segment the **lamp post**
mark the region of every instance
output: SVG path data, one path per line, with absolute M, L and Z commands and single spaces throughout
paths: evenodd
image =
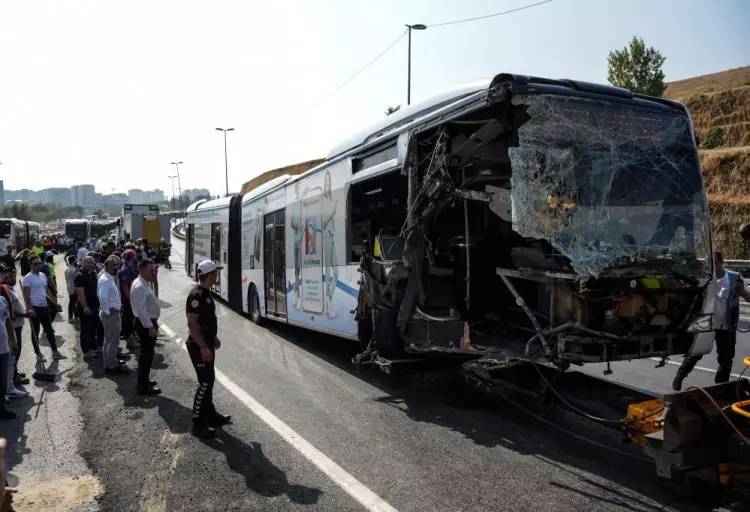
M 174 165 L 175 165 L 176 169 L 176 175 L 178 182 L 178 190 L 180 197 L 180 209 L 183 213 L 184 215 L 184 208 L 182 195 L 181 190 L 180 178 L 179 167 L 180 164 L 183 164 L 183 160 L 178 162 L 172 162 L 169 164 Z
M 174 211 L 176 208 L 176 202 L 174 186 L 174 180 L 178 177 L 175 175 L 173 176 L 169 176 L 167 177 L 171 180 L 172 190 L 172 210 Z
M 407 81 L 407 106 L 410 105 L 411 76 L 411 34 L 412 30 L 424 30 L 428 27 L 423 24 L 411 24 L 413 25 L 406 24 L 408 35 L 408 58 Z
M 216 128 L 217 131 L 223 132 L 224 137 L 225 167 L 226 189 L 226 196 L 230 195 L 229 194 L 228 189 L 228 170 L 227 147 L 227 132 L 234 131 L 234 128 Z

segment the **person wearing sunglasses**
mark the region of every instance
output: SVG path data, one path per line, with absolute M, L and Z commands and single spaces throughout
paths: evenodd
M 45 331 L 52 353 L 53 359 L 66 359 L 58 350 L 52 325 L 48 301 L 53 304 L 57 304 L 56 298 L 51 292 L 48 286 L 47 278 L 41 271 L 43 263 L 37 255 L 30 258 L 31 271 L 23 277 L 22 284 L 23 295 L 26 306 L 26 312 L 30 319 L 34 333 L 38 337 L 41 325 Z

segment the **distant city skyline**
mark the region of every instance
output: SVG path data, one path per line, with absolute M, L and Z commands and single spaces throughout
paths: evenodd
M 126 203 L 159 203 L 167 201 L 164 191 L 160 189 L 148 190 L 130 189 L 125 193 L 111 193 L 105 194 L 97 192 L 95 186 L 90 184 L 81 184 L 68 187 L 52 187 L 39 190 L 28 189 L 10 190 L 3 190 L 3 181 L 0 179 L 0 206 L 10 202 L 22 202 L 34 204 L 45 203 L 53 203 L 64 206 L 100 207 L 113 206 L 119 206 Z

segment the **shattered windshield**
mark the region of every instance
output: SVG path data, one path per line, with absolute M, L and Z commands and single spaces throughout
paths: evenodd
M 518 131 L 518 146 L 509 148 L 512 171 L 512 219 L 514 230 L 525 237 L 546 240 L 571 261 L 574 270 L 582 279 L 637 266 L 657 266 L 671 271 L 703 276 L 711 270 L 705 259 L 709 253 L 709 225 L 705 196 L 689 121 L 686 116 L 632 104 L 558 95 L 521 95 L 513 98 L 513 105 L 526 111 Z

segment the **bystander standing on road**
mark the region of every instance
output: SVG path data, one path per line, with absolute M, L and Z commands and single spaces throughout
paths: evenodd
M 22 277 L 27 274 L 31 271 L 29 259 L 31 255 L 30 249 L 24 249 L 17 254 L 16 259 L 19 263 Z
M 23 277 L 22 283 L 22 287 L 26 309 L 26 313 L 30 319 L 34 333 L 38 339 L 40 325 L 43 327 L 52 351 L 52 355 L 54 359 L 66 359 L 57 349 L 54 332 L 51 322 L 51 315 L 48 305 L 48 301 L 56 305 L 56 297 L 52 296 L 49 289 L 46 276 L 40 272 L 43 264 L 38 256 L 34 256 L 30 258 L 31 271 Z M 41 353 L 37 355 L 41 358 Z
M 84 258 L 88 254 L 88 250 L 83 243 L 79 243 L 79 246 L 76 252 L 76 265 L 80 267 L 83 265 Z
M 24 308 L 16 294 L 14 289 L 17 279 L 15 266 L 8 268 L 0 268 L 2 279 L 2 283 L 0 286 L 0 293 L 6 300 L 9 306 L 9 314 L 13 327 L 13 337 L 15 340 L 15 345 L 11 347 L 12 368 L 9 374 L 9 385 L 5 395 L 18 396 L 25 396 L 29 393 L 17 389 L 14 387 L 29 384 L 29 380 L 24 372 L 18 372 L 18 363 L 20 359 L 22 344 L 22 328 L 26 314 Z M 34 347 L 38 355 L 38 345 Z
M 712 320 L 714 332 L 718 366 L 715 376 L 715 383 L 727 382 L 730 376 L 735 352 L 737 325 L 739 321 L 739 298 L 741 297 L 750 302 L 750 293 L 745 289 L 743 280 L 737 272 L 726 270 L 723 265 L 723 255 L 719 252 L 714 252 L 716 283 L 716 295 L 714 299 L 714 312 Z M 678 369 L 672 384 L 673 390 L 680 391 L 684 380 L 702 357 L 701 355 L 686 355 Z
M 158 321 L 160 314 L 160 305 L 158 299 L 154 293 L 151 284 L 155 278 L 156 266 L 153 261 L 146 259 L 139 262 L 139 277 L 135 279 L 132 285 L 130 296 L 135 326 L 140 342 L 140 352 L 138 364 L 138 378 L 137 387 L 139 394 L 148 395 L 158 395 L 161 391 L 154 381 L 150 380 L 150 371 L 153 360 L 158 330 Z
M 105 261 L 104 270 L 99 277 L 97 291 L 100 307 L 99 312 L 104 331 L 103 359 L 106 373 L 128 373 L 128 369 L 121 364 L 117 357 L 121 326 L 121 300 L 119 288 L 116 281 L 116 276 L 119 259 L 115 256 L 109 256 Z
M 5 400 L 6 386 L 8 381 L 9 359 L 11 356 L 11 350 L 9 342 L 8 332 L 12 333 L 13 329 L 9 314 L 9 307 L 5 297 L 0 297 L 0 321 L 3 325 L 0 329 L 0 419 L 12 419 L 18 416 L 16 413 L 7 409 Z
M 64 272 L 67 293 L 69 297 L 69 301 L 67 310 L 68 322 L 72 323 L 78 319 L 78 311 L 76 307 L 77 302 L 75 290 L 74 280 L 77 270 L 75 263 L 75 256 L 66 256 L 67 266 Z
M 126 339 L 126 347 L 129 349 L 137 348 L 139 344 L 135 341 L 137 337 L 134 330 L 134 319 L 130 301 L 130 292 L 133 281 L 138 277 L 139 273 L 137 260 L 135 251 L 131 249 L 123 250 L 121 267 L 118 273 L 118 281 L 120 289 L 123 307 L 121 336 Z
M 97 283 L 96 266 L 92 256 L 88 255 L 84 257 L 82 268 L 76 274 L 74 278 L 74 283 L 76 296 L 79 308 L 79 313 L 81 325 L 80 332 L 80 339 L 81 349 L 84 355 L 84 359 L 91 359 L 97 356 L 98 351 L 97 342 L 97 324 L 100 322 L 99 317 L 99 302 L 97 294 Z
M 193 434 L 199 437 L 213 437 L 215 433 L 214 426 L 228 424 L 232 417 L 219 414 L 213 405 L 213 390 L 215 378 L 214 362 L 216 350 L 222 346 L 217 335 L 218 328 L 214 301 L 211 296 L 211 287 L 216 283 L 218 266 L 212 261 L 204 260 L 197 265 L 198 284 L 189 292 L 186 302 L 186 310 L 189 335 L 186 346 L 198 380 L 198 386 L 194 399 L 192 412 L 193 418 Z

